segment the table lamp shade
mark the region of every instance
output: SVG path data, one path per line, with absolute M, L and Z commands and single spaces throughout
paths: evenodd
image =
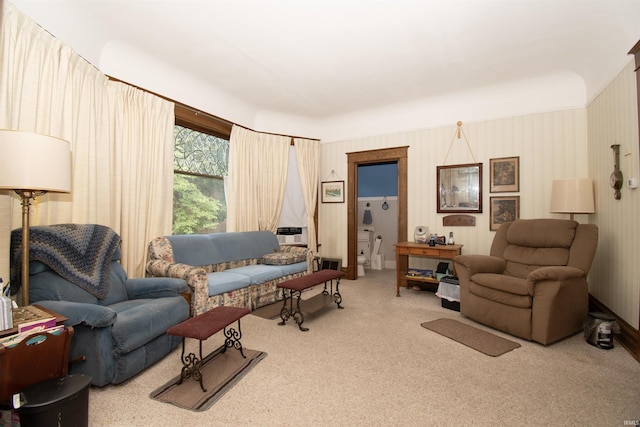
M 0 189 L 19 190 L 32 190 L 68 193 L 71 189 L 71 157 L 70 144 L 62 139 L 38 134 L 8 130 L 0 130 Z
M 553 213 L 586 214 L 595 212 L 593 186 L 592 180 L 587 178 L 571 178 L 569 179 L 562 179 L 554 180 L 552 184 L 550 211 Z

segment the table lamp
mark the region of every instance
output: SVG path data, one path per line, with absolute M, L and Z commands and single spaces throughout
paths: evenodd
M 576 213 L 582 214 L 595 213 L 593 186 L 592 180 L 587 178 L 570 178 L 568 179 L 560 179 L 554 180 L 552 184 L 550 212 L 555 213 L 569 213 L 572 221 Z
M 71 159 L 70 144 L 62 139 L 33 133 L 10 130 L 0 130 L 0 190 L 13 190 L 21 197 L 22 205 L 22 266 L 21 271 L 22 305 L 29 305 L 29 215 L 31 200 L 48 192 L 69 193 L 71 189 Z

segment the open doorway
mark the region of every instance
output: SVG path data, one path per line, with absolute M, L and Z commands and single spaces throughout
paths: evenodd
M 357 279 L 357 243 L 358 221 L 358 176 L 357 169 L 359 165 L 364 165 L 389 162 L 397 162 L 398 172 L 398 230 L 397 237 L 398 241 L 407 241 L 407 156 L 408 146 L 376 150 L 348 153 L 347 211 L 348 219 L 348 250 L 346 274 L 346 278 L 352 280 Z

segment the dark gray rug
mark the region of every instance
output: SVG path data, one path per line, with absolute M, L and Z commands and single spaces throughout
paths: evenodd
M 180 374 L 151 393 L 150 398 L 175 405 L 179 407 L 195 411 L 203 411 L 208 409 L 248 373 L 258 363 L 267 356 L 267 353 L 243 348 L 246 359 L 234 348 L 228 348 L 226 352 L 222 353 L 220 348 L 204 358 L 204 365 L 201 369 L 204 387 L 207 391 L 203 392 L 198 381 L 187 377 L 181 384 L 177 384 Z
M 486 331 L 478 329 L 474 327 L 452 319 L 441 318 L 433 321 L 421 323 L 421 326 L 467 346 L 490 356 L 495 357 L 499 356 L 521 346 L 520 344 L 503 338 Z

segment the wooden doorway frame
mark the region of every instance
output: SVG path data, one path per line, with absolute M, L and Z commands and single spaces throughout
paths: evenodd
M 398 169 L 398 241 L 403 242 L 407 240 L 407 180 L 408 146 L 347 153 L 348 161 L 347 204 L 348 226 L 348 248 L 346 278 L 352 280 L 357 280 L 357 265 L 356 261 L 357 255 L 357 190 L 358 186 L 357 177 L 357 167 L 362 165 L 397 161 Z

